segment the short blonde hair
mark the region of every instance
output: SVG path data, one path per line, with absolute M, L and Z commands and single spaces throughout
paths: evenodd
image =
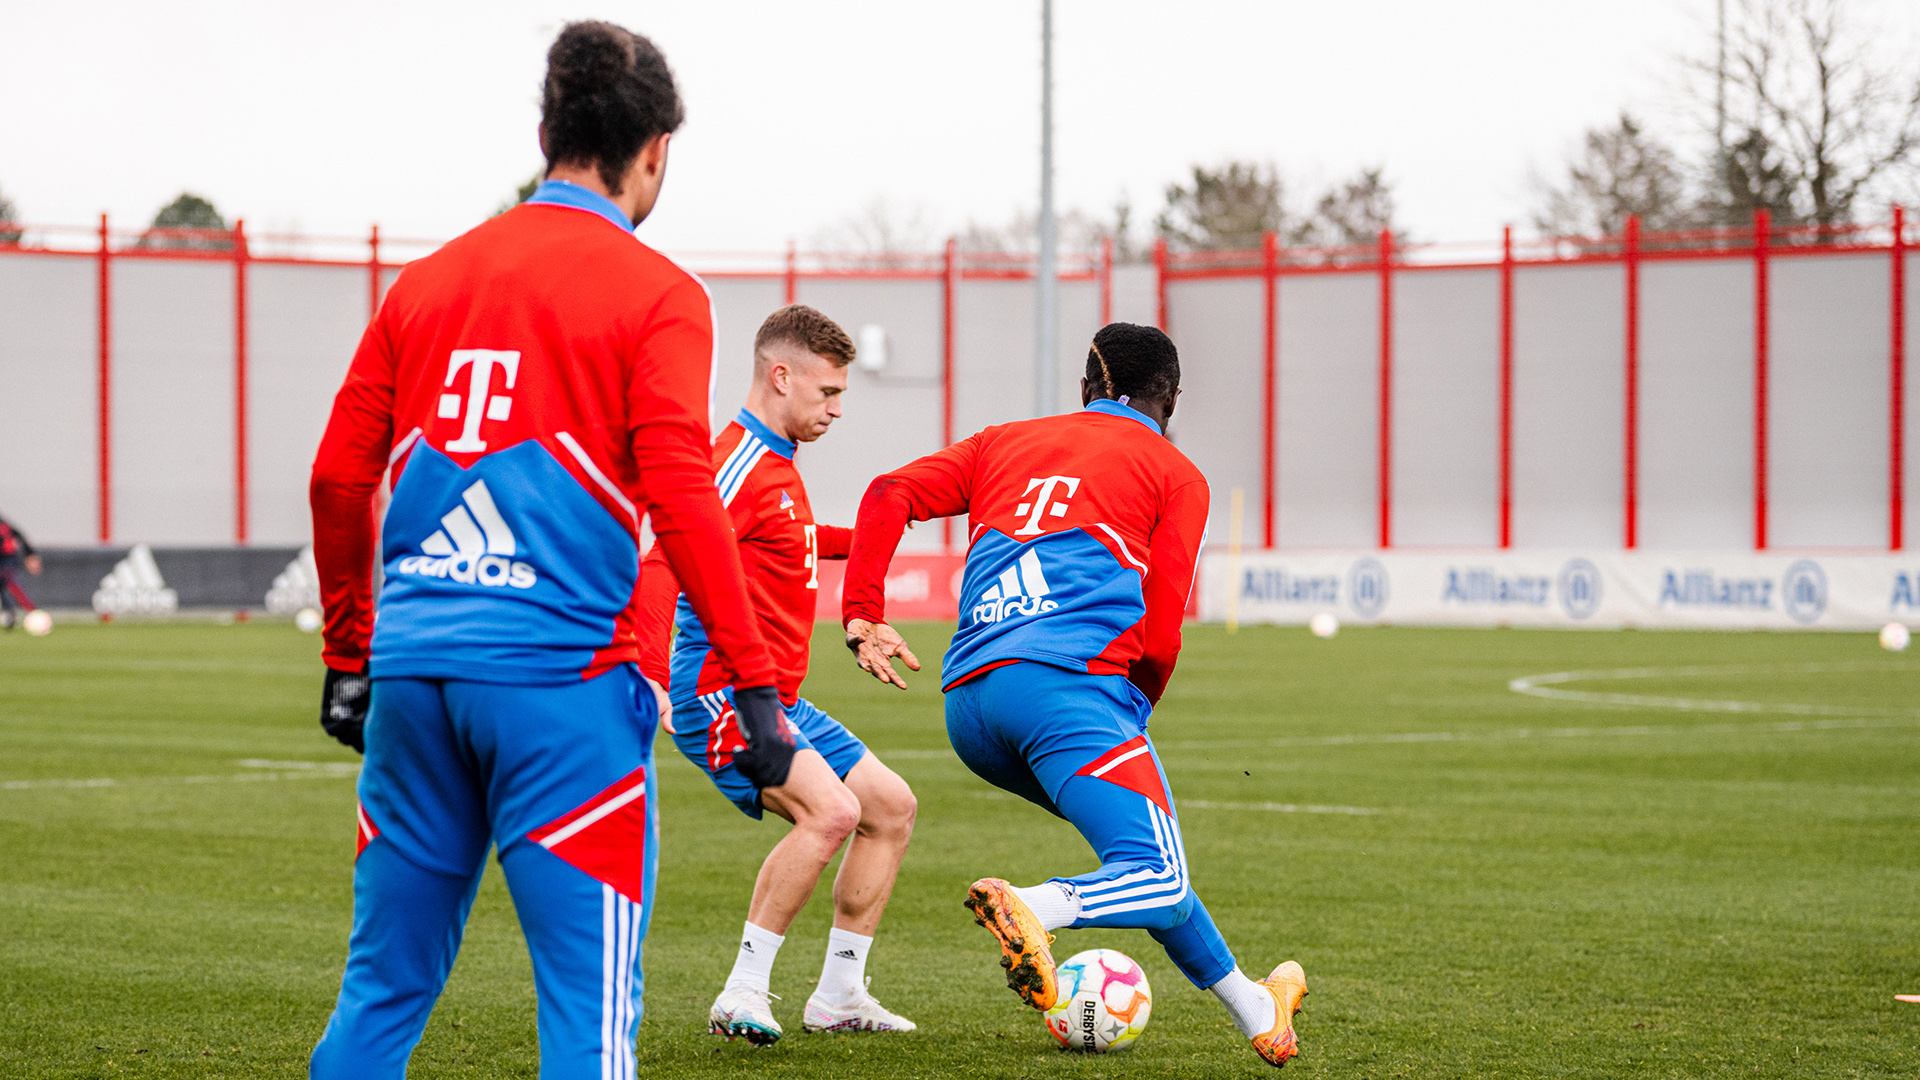
M 756 335 L 754 349 L 756 364 L 766 361 L 766 349 L 777 344 L 790 344 L 830 361 L 837 367 L 847 367 L 855 359 L 855 347 L 850 337 L 837 323 L 820 311 L 807 305 L 792 304 L 775 311 L 763 323 Z

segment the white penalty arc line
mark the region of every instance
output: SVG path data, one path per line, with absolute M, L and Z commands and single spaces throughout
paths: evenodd
M 1629 708 L 1653 708 L 1683 711 L 1892 719 L 1889 713 L 1899 716 L 1920 716 L 1920 709 L 1879 709 L 1786 702 L 1780 703 L 1709 699 L 1557 689 L 1557 685 L 1574 682 L 1776 674 L 1804 674 L 1861 672 L 1909 672 L 1915 669 L 1855 662 L 1830 662 L 1777 665 L 1737 665 L 1629 668 L 1554 672 L 1515 678 L 1508 683 L 1509 691 L 1546 699 Z
M 259 771 L 223 775 L 161 776 L 130 778 L 39 779 L 0 781 L 0 791 L 64 789 L 113 788 L 165 784 L 210 784 L 356 778 L 360 768 L 357 764 L 279 761 L 247 759 L 237 763 Z

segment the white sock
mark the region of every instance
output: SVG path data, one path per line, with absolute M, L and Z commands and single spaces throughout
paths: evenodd
M 771 969 L 785 936 L 773 933 L 748 921 L 744 924 L 740 949 L 724 989 L 749 988 L 765 993 L 770 990 Z
M 1228 1010 L 1236 1027 L 1244 1037 L 1252 1038 L 1272 1030 L 1277 1024 L 1277 1009 L 1276 1000 L 1265 986 L 1252 980 L 1237 967 L 1233 971 L 1208 988 Z
M 1047 881 L 1035 886 L 1024 888 L 1014 886 L 1012 890 L 1037 916 L 1046 930 L 1052 930 L 1068 927 L 1080 917 L 1081 900 L 1076 890 L 1058 881 Z
M 857 1001 L 865 986 L 865 968 L 873 938 L 836 927 L 831 930 L 816 994 L 830 1006 L 849 1007 Z

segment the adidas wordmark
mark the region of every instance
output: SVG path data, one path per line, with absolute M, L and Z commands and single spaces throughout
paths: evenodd
M 531 564 L 510 559 L 517 553 L 517 539 L 499 511 L 484 480 L 478 480 L 464 491 L 462 502 L 440 519 L 442 527 L 420 544 L 423 554 L 403 558 L 396 568 L 399 573 L 450 579 L 461 583 L 528 590 L 537 583 L 537 575 Z

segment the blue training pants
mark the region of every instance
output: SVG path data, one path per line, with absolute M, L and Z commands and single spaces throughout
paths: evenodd
M 979 776 L 1072 822 L 1103 862 L 1092 874 L 1054 879 L 1078 893 L 1082 907 L 1074 927 L 1146 928 L 1195 986 L 1207 988 L 1234 970 L 1235 960 L 1206 909 L 1191 889 L 1178 821 L 1163 770 L 1145 728 L 1152 706 L 1123 676 L 1095 676 L 1031 661 L 996 668 L 950 690 L 945 697 L 948 732 L 957 755 Z
M 536 988 L 541 1080 L 633 1080 L 633 1041 L 641 1010 L 640 948 L 650 918 L 657 848 L 651 750 L 658 713 L 651 690 L 632 666 L 623 666 L 586 682 L 526 686 L 405 678 L 375 678 L 366 733 L 366 759 L 358 782 L 360 846 L 354 873 L 354 920 L 339 1001 L 309 1064 L 313 1078 L 401 1078 L 453 963 L 490 846 L 495 846 L 531 954 Z

